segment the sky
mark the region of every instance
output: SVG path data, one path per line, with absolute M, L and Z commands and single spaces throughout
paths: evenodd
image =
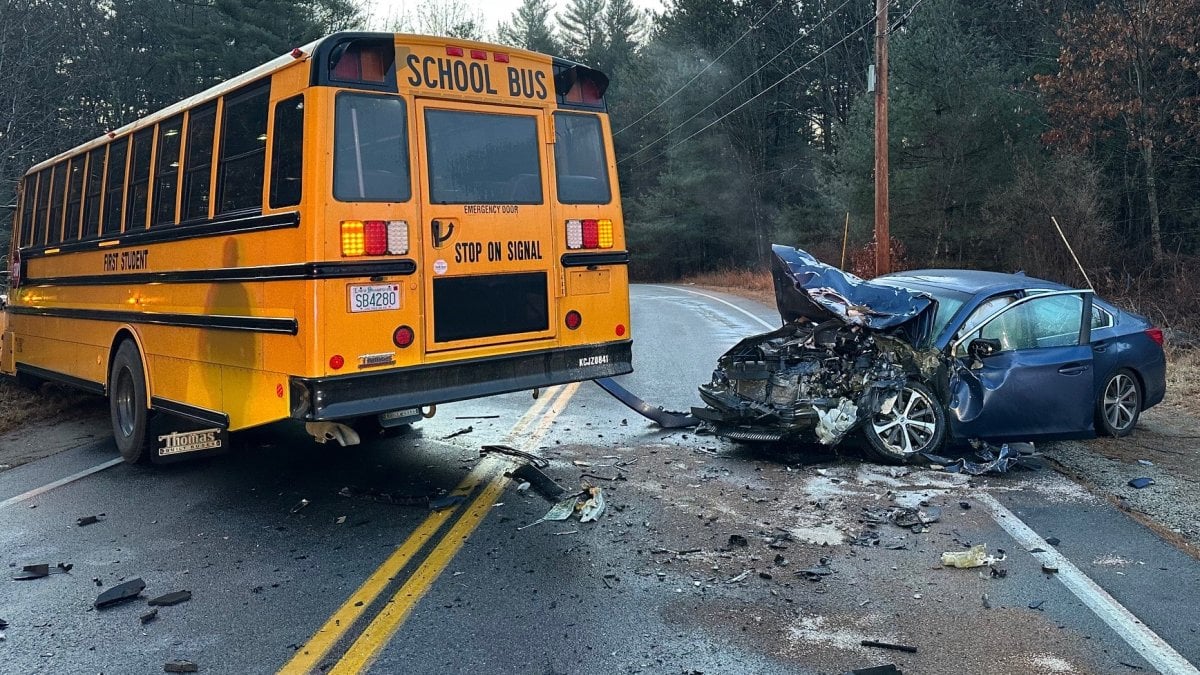
M 439 4 L 448 5 L 461 5 L 471 12 L 477 13 L 483 17 L 488 32 L 494 32 L 498 23 L 508 21 L 521 4 L 521 0 L 361 0 L 361 4 L 368 10 L 372 29 L 388 29 L 389 18 L 398 17 L 418 11 L 422 6 Z M 634 4 L 647 11 L 662 11 L 662 0 L 634 0 Z M 550 0 L 559 9 L 567 4 L 567 0 Z

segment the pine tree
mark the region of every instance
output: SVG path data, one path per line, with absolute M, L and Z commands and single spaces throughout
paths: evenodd
M 597 65 L 603 60 L 607 42 L 605 38 L 606 29 L 604 20 L 607 1 L 603 0 L 571 0 L 570 4 L 557 15 L 560 26 L 560 38 L 563 44 L 563 48 L 568 57 L 582 62 L 588 65 Z
M 499 39 L 506 44 L 538 52 L 557 55 L 561 49 L 550 25 L 549 20 L 552 8 L 548 0 L 523 0 L 522 4 L 513 15 L 511 22 L 500 26 L 499 31 Z

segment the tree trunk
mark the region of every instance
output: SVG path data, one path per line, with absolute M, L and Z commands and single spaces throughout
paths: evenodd
M 1158 201 L 1153 142 L 1150 138 L 1143 138 L 1141 145 L 1141 153 L 1146 175 L 1147 204 L 1149 209 L 1151 249 L 1152 258 L 1155 263 L 1160 262 L 1163 256 L 1163 252 Z

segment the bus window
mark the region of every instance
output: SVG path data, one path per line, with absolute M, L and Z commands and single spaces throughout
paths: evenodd
M 128 137 L 124 137 L 110 144 L 107 166 L 106 193 L 104 215 L 102 226 L 102 235 L 118 234 L 121 230 L 122 200 L 125 178 Z
M 542 182 L 538 151 L 537 125 L 534 117 L 431 109 L 425 111 L 426 125 L 430 200 L 436 204 L 486 203 L 491 204 L 542 204 Z
M 80 223 L 85 156 L 81 154 L 73 158 L 70 163 L 66 212 L 63 233 L 63 241 L 73 241 L 78 240 Z
M 185 157 L 180 222 L 207 219 L 209 212 L 209 200 L 211 177 L 211 164 L 213 149 L 215 126 L 215 103 L 203 108 L 192 110 L 189 114 L 186 152 Z
M 83 227 L 82 238 L 86 239 L 97 235 L 99 223 L 101 194 L 105 163 L 105 147 L 100 147 L 92 150 L 89 155 L 86 184 L 84 188 Z
M 341 93 L 337 96 L 334 158 L 334 197 L 341 201 L 380 201 L 403 202 L 411 197 L 408 151 L 406 102 L 400 97 Z
M 62 234 L 63 201 L 65 190 L 67 163 L 63 161 L 53 167 L 53 181 L 49 213 L 47 244 L 56 244 L 61 242 Z
M 274 136 L 272 152 L 271 186 L 269 204 L 273 208 L 298 205 L 301 197 L 303 142 L 303 117 L 304 103 L 302 94 L 276 103 L 274 115 Z
M 150 166 L 152 157 L 153 129 L 145 129 L 134 134 L 127 194 L 125 232 L 146 228 L 147 203 L 149 195 Z
M 22 204 L 22 220 L 20 240 L 20 246 L 29 246 L 32 240 L 33 236 L 32 226 L 34 221 L 33 215 L 35 210 L 36 188 L 37 184 L 35 175 L 29 175 L 25 177 Z
M 178 184 L 182 123 L 182 116 L 177 116 L 159 124 L 158 149 L 158 156 L 156 164 L 156 173 L 155 190 L 153 202 L 155 211 L 151 226 L 175 223 L 176 191 Z
M 231 96 L 226 99 L 221 125 L 222 135 L 218 172 L 217 215 L 261 208 L 265 165 L 269 85 L 260 85 L 251 90 Z
M 565 204 L 606 204 L 612 201 L 600 121 L 597 116 L 565 113 L 555 113 L 555 161 L 558 201 Z

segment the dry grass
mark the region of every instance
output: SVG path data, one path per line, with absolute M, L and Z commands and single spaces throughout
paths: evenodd
M 1167 360 L 1166 395 L 1163 403 L 1164 407 L 1178 409 L 1192 416 L 1200 417 L 1200 350 L 1175 348 L 1168 345 L 1166 351 Z
M 64 414 L 82 409 L 93 412 L 103 400 L 98 397 L 46 383 L 36 390 L 20 386 L 14 379 L 3 377 L 0 381 L 0 433 L 6 432 L 33 421 L 48 421 L 53 420 Z
M 773 279 L 769 270 L 727 269 L 718 271 L 709 272 L 686 278 L 678 283 L 705 287 L 758 301 L 773 307 L 775 302 Z

